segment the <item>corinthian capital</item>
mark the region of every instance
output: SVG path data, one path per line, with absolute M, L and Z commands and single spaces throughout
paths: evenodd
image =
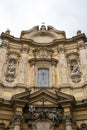
M 21 125 L 20 124 L 22 120 L 22 116 L 20 115 L 15 115 L 13 120 L 15 124 Z

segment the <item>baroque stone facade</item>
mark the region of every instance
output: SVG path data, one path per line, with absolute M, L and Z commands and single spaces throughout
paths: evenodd
M 43 129 L 52 130 L 87 130 L 87 43 L 87 38 L 83 32 L 82 34 L 79 30 L 76 35 L 71 38 L 66 38 L 66 35 L 64 31 L 60 31 L 55 29 L 54 27 L 50 26 L 45 27 L 45 25 L 40 26 L 42 27 L 36 26 L 31 29 L 32 30 L 22 31 L 19 39 L 11 35 L 9 30 L 1 34 L 0 39 L 1 37 L 0 54 L 0 130 L 45 130 Z

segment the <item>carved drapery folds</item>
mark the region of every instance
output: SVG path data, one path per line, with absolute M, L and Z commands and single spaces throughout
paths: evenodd
M 18 53 L 14 51 L 9 51 L 9 53 L 7 55 L 7 63 L 5 75 L 6 79 L 6 81 L 11 82 L 13 82 L 16 76 L 17 70 L 17 66 L 19 58 L 19 53 Z
M 74 83 L 77 83 L 81 81 L 81 73 L 80 68 L 79 55 L 77 52 L 70 52 L 72 53 L 68 53 L 67 56 L 68 63 L 69 67 L 69 71 L 70 75 L 71 78 Z

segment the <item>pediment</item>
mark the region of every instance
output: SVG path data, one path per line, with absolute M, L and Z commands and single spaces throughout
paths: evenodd
M 75 100 L 73 96 L 69 95 L 66 94 L 58 91 L 59 90 L 44 88 L 39 88 L 34 91 L 32 89 L 29 91 L 24 92 L 17 94 L 12 97 L 12 101 L 13 100 L 21 102 L 30 104 L 35 105 L 42 105 L 43 104 L 43 100 L 44 100 L 44 104 L 47 106 L 59 105 L 57 104 L 67 102 L 73 102 Z
M 64 39 L 65 37 L 65 32 L 63 31 L 56 30 L 55 28 L 51 26 L 47 26 L 47 27 L 46 29 L 45 25 L 42 25 L 40 29 L 39 30 L 39 26 L 36 26 L 31 29 L 26 31 L 22 31 L 21 34 L 21 38 L 26 39 L 30 39 L 36 42 L 37 43 L 49 43 L 55 40 L 56 39 Z

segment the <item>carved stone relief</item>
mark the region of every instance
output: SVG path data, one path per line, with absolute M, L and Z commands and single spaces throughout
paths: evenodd
M 79 56 L 77 52 L 70 52 L 72 53 L 68 53 L 67 56 L 68 63 L 70 72 L 70 76 L 73 82 L 77 83 L 81 81 L 81 74 L 80 67 Z
M 51 58 L 53 53 L 53 50 L 49 49 L 45 46 L 42 46 L 38 48 L 33 51 L 35 57 L 38 58 Z

